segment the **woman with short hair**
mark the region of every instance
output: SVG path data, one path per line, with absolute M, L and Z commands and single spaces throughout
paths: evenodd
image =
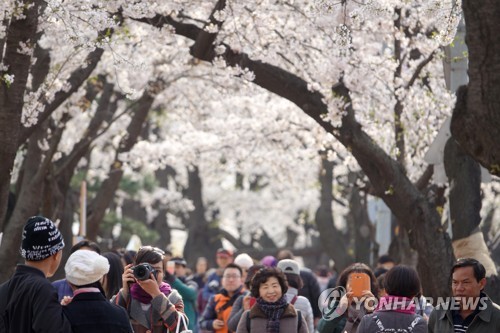
M 295 332 L 304 333 L 308 332 L 307 324 L 300 313 L 296 311 L 293 305 L 289 304 L 285 295 L 288 288 L 286 278 L 281 270 L 273 267 L 269 267 L 260 270 L 255 274 L 251 282 L 251 292 L 252 296 L 256 297 L 256 303 L 251 309 L 244 312 L 237 327 L 237 333 L 248 333 L 253 332 L 258 333 L 262 332 L 271 333 L 291 333 Z
M 122 277 L 122 287 L 117 295 L 113 297 L 112 301 L 126 309 L 130 317 L 133 328 L 136 333 L 167 333 L 170 331 L 175 332 L 176 328 L 182 321 L 181 315 L 185 317 L 183 310 L 184 306 L 181 295 L 167 283 L 163 282 L 164 272 L 164 268 L 163 257 L 164 253 L 161 249 L 150 246 L 143 246 L 138 251 L 133 264 L 126 265 Z

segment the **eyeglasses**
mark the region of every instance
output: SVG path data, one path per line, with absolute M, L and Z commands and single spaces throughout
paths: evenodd
M 164 255 L 165 253 L 164 251 L 157 247 L 149 246 L 143 246 L 139 248 L 139 251 L 151 251 L 157 253 L 161 255 Z
M 229 275 L 224 275 L 223 278 L 228 279 L 236 279 L 241 278 L 241 275 L 233 274 L 227 274 Z

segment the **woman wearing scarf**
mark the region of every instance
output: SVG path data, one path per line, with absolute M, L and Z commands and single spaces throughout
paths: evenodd
M 288 303 L 285 294 L 288 289 L 286 279 L 282 271 L 276 268 L 270 267 L 262 269 L 256 273 L 251 282 L 251 292 L 252 296 L 256 297 L 256 303 L 251 309 L 244 312 L 238 325 L 236 333 L 248 333 L 252 332 L 259 333 L 291 333 L 295 332 L 304 333 L 308 332 L 307 325 L 304 320 L 302 315 L 295 310 L 294 306 Z
M 356 333 L 395 332 L 427 333 L 427 323 L 422 316 L 416 314 L 416 305 L 413 297 L 419 294 L 421 286 L 417 272 L 412 268 L 405 266 L 395 266 L 385 274 L 385 287 L 387 294 L 381 298 L 375 310 L 372 314 L 363 317 Z
M 123 286 L 117 295 L 113 297 L 112 301 L 126 309 L 129 315 L 135 333 L 160 333 L 175 332 L 178 324 L 182 322 L 180 316 L 185 314 L 183 312 L 184 305 L 181 297 L 177 291 L 172 289 L 171 286 L 163 281 L 164 271 L 163 256 L 164 252 L 156 247 L 146 246 L 140 248 L 136 256 L 134 264 L 126 265 L 122 277 Z M 145 271 L 147 275 L 145 277 L 141 276 Z M 153 270 L 149 273 L 148 269 Z M 149 264 L 145 266 L 142 264 Z

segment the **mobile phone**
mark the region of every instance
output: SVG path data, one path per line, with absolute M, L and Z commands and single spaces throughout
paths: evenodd
M 351 273 L 349 276 L 349 286 L 352 292 L 354 297 L 360 298 L 365 290 L 371 290 L 370 281 L 370 277 L 365 273 Z
M 249 301 L 250 307 L 250 308 L 253 307 L 253 306 L 256 302 L 256 298 L 254 297 L 250 297 L 250 303 Z

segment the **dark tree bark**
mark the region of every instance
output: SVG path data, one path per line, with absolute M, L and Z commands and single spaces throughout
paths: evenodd
M 352 223 L 354 235 L 354 253 L 356 262 L 371 263 L 371 250 L 373 234 L 373 229 L 368 216 L 366 197 L 361 195 L 359 187 L 355 185 L 352 185 L 349 201 L 349 207 L 350 211 L 349 216 Z
M 39 127 L 29 141 L 24 167 L 24 175 L 18 196 L 18 200 L 10 219 L 5 227 L 4 234 L 0 249 L 0 261 L 4 267 L 9 268 L 0 271 L 0 281 L 4 281 L 9 277 L 11 272 L 9 269 L 14 269 L 19 256 L 19 245 L 21 242 L 22 230 L 25 222 L 29 217 L 41 213 L 45 213 L 39 211 L 42 201 L 42 194 L 44 190 L 44 181 L 47 171 L 50 166 L 52 157 L 56 149 L 53 145 L 48 151 L 44 152 L 39 148 L 39 141 L 46 136 L 46 127 Z M 53 135 L 60 135 L 60 132 Z M 55 141 L 58 141 L 56 137 Z
M 263 248 L 277 248 L 277 247 L 274 241 L 264 229 L 262 229 L 261 232 L 261 236 L 258 241 L 259 245 Z
M 32 78 L 32 91 L 37 91 L 40 87 L 44 81 L 49 72 L 50 68 L 50 50 L 42 48 L 37 42 L 34 52 L 34 58 L 36 58 L 36 61 L 33 66 L 31 70 Z M 37 41 L 41 36 L 41 31 L 37 35 Z
M 500 36 L 498 32 L 498 18 L 500 14 L 500 2 L 493 0 L 478 1 L 470 0 L 462 0 L 464 17 L 466 26 L 466 35 L 465 39 L 468 49 L 468 71 L 469 81 L 466 87 L 459 89 L 456 106 L 453 112 L 451 124 L 451 132 L 462 148 L 476 160 L 493 174 L 500 177 L 500 145 L 498 144 L 500 135 Z
M 320 154 L 322 163 L 319 175 L 319 180 L 321 185 L 320 194 L 320 203 L 315 216 L 316 225 L 319 232 L 321 243 L 326 253 L 332 257 L 338 270 L 342 270 L 352 263 L 353 259 L 347 252 L 347 245 L 341 232 L 335 227 L 334 223 L 332 207 L 333 197 L 333 174 L 334 162 L 332 162 L 327 159 L 326 152 L 321 152 Z
M 171 229 L 168 222 L 167 215 L 167 210 L 163 208 L 158 208 L 158 214 L 153 220 L 151 224 L 152 228 L 160 235 L 160 237 L 154 246 L 164 249 L 171 244 Z
M 26 44 L 36 42 L 35 37 L 38 24 L 39 10 L 43 6 L 43 1 L 39 0 L 31 1 L 21 1 L 18 8 L 23 8 L 23 12 L 24 16 L 20 19 L 16 16 L 11 17 L 11 22 L 6 31 L 7 35 L 2 50 L 4 50 L 3 62 L 8 68 L 8 72 L 0 71 L 0 122 L 0 230 L 4 230 L 3 225 L 8 199 L 12 168 L 18 147 L 18 143 L 21 127 L 21 119 L 23 104 L 23 99 L 29 72 L 31 65 L 31 55 L 18 52 L 19 46 L 21 42 Z M 3 79 L 4 74 L 14 75 L 14 82 L 9 86 Z
M 57 215 L 60 222 L 59 229 L 62 235 L 66 245 L 63 251 L 63 256 L 61 260 L 61 263 L 65 263 L 70 254 L 70 251 L 73 244 L 73 237 L 72 226 L 74 217 L 73 214 L 77 209 L 79 197 L 78 193 L 74 193 L 69 190 L 65 197 L 61 200 L 64 200 L 63 211 Z M 59 279 L 65 278 L 64 264 L 61 264 L 56 272 L 52 278 L 53 281 Z
M 188 187 L 183 192 L 184 197 L 192 201 L 195 210 L 189 212 L 187 217 L 183 218 L 183 222 L 186 227 L 188 235 L 183 254 L 187 262 L 196 262 L 198 257 L 206 257 L 212 268 L 215 267 L 215 256 L 216 250 L 222 246 L 219 230 L 218 226 L 214 223 L 209 223 L 205 216 L 205 207 L 203 202 L 202 183 L 199 174 L 198 166 L 188 170 Z
M 171 229 L 168 222 L 167 215 L 168 210 L 164 207 L 157 203 L 155 207 L 158 211 L 158 215 L 154 219 L 152 223 L 152 227 L 157 231 L 160 237 L 156 245 L 161 248 L 165 248 L 171 244 Z M 156 179 L 158 180 L 159 184 L 162 188 L 168 188 L 168 181 L 170 177 L 175 177 L 175 170 L 168 166 L 155 172 Z
M 195 58 L 204 59 L 214 56 L 210 54 L 212 44 L 215 42 L 217 35 L 216 33 L 210 33 L 204 30 L 202 30 L 198 35 L 196 40 L 191 48 L 191 52 Z M 206 26 L 210 23 L 218 27 L 218 31 L 224 23 L 219 21 L 214 18 L 214 14 L 216 11 L 223 10 L 226 6 L 226 0 L 219 0 L 214 7 L 207 23 Z
M 482 200 L 481 195 L 481 170 L 479 164 L 468 154 L 463 151 L 452 137 L 446 142 L 444 159 L 446 172 L 449 180 L 450 191 L 449 195 L 450 215 L 453 237 L 453 241 L 461 240 L 470 236 L 475 233 L 480 231 L 481 218 L 480 213 Z M 500 278 L 496 275 L 491 275 L 488 279 L 485 291 L 495 302 L 500 300 Z M 460 248 L 455 248 L 457 255 L 461 254 Z
M 471 157 L 463 151 L 453 138 L 449 138 L 445 146 L 444 157 L 445 170 L 449 181 L 449 200 L 451 224 L 452 228 L 453 240 L 465 238 L 478 230 L 481 219 L 480 213 L 481 207 L 481 196 L 480 192 L 481 178 L 481 172 L 479 164 Z
M 29 41 L 36 44 L 42 33 L 35 34 L 37 26 L 38 15 L 46 6 L 45 1 L 31 1 L 33 5 L 25 5 L 24 8 L 29 8 L 25 20 L 18 21 L 14 19 L 9 30 L 7 42 L 5 64 L 9 65 L 9 74 L 15 74 L 14 84 L 9 88 L 5 89 L 5 85 L 1 83 L 0 105 L 5 104 L 9 107 L 0 107 L 0 161 L 0 171 L 3 176 L 0 179 L 0 230 L 3 229 L 4 204 L 7 200 L 4 193 L 4 189 L 8 189 L 11 171 L 16 152 L 19 148 L 45 121 L 52 113 L 59 106 L 85 82 L 97 64 L 101 57 L 104 49 L 96 49 L 88 55 L 85 69 L 83 66 L 72 73 L 68 81 L 71 85 L 71 90 L 58 92 L 51 103 L 46 103 L 44 111 L 40 114 L 36 125 L 24 128 L 21 124 L 21 117 L 23 105 L 23 97 L 27 81 L 27 77 L 31 70 L 33 76 L 32 85 L 33 90 L 37 90 L 43 82 L 48 72 L 50 61 L 50 57 L 48 51 L 42 48 L 37 44 L 34 51 L 37 60 L 32 68 L 30 62 L 32 57 L 21 54 L 16 54 L 20 41 Z M 24 220 L 14 221 L 19 224 L 18 228 L 22 228 Z M 20 244 L 11 244 L 16 248 Z M 15 61 L 11 61 L 13 56 Z
M 285 247 L 289 248 L 293 247 L 298 237 L 298 233 L 292 229 L 288 227 L 286 229 L 286 236 L 287 234 L 286 240 Z
M 393 223 L 394 226 L 395 224 L 397 232 L 394 236 L 389 247 L 389 254 L 397 263 L 411 266 L 415 266 L 418 261 L 418 257 L 414 250 L 413 251 L 411 247 L 409 238 L 407 233 L 405 229 L 398 227 L 396 222 Z

